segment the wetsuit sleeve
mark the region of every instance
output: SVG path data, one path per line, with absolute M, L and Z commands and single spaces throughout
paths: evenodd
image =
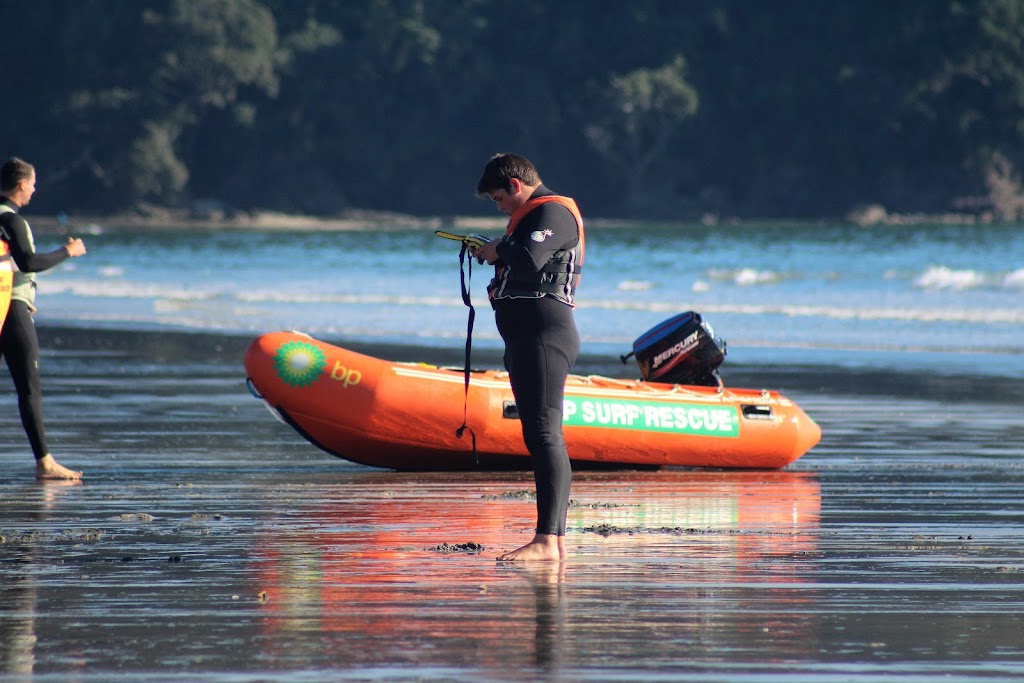
M 523 218 L 512 235 L 497 246 L 497 251 L 502 261 L 523 272 L 538 272 L 550 259 L 555 252 L 575 246 L 579 238 L 579 231 L 575 217 L 567 207 L 556 202 L 548 202 L 538 206 Z
M 20 270 L 24 272 L 39 272 L 47 270 L 57 265 L 70 257 L 69 251 L 62 247 L 51 252 L 41 253 L 36 253 L 29 238 L 29 231 L 27 222 L 19 215 L 8 212 L 0 216 L 0 225 L 5 239 L 9 244 L 12 257 Z

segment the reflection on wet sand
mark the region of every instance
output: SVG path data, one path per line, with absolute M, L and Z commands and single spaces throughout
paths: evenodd
M 318 521 L 303 532 L 269 533 L 258 549 L 260 581 L 270 596 L 262 608 L 269 641 L 296 644 L 298 633 L 345 634 L 344 639 L 324 637 L 302 641 L 308 655 L 363 665 L 381 660 L 375 638 L 397 639 L 389 656 L 415 657 L 449 650 L 452 657 L 474 652 L 484 667 L 549 666 L 560 661 L 563 644 L 609 631 L 671 629 L 674 638 L 729 637 L 744 637 L 716 626 L 716 592 L 730 592 L 722 583 L 758 582 L 758 602 L 784 606 L 787 600 L 805 600 L 785 590 L 787 584 L 802 579 L 791 568 L 772 572 L 771 558 L 792 558 L 816 550 L 821 495 L 815 476 L 780 472 L 656 472 L 577 475 L 567 537 L 570 558 L 566 563 L 496 564 L 493 557 L 529 533 L 535 507 L 521 492 L 491 481 L 458 485 L 427 475 L 398 489 L 393 478 L 368 476 L 361 486 L 346 486 L 344 498 L 315 502 L 300 513 Z M 703 618 L 678 620 L 679 604 L 699 603 Z M 621 608 L 607 609 L 609 601 L 638 606 L 626 617 Z M 567 620 L 567 602 L 577 603 L 574 620 Z
M 36 630 L 38 587 L 34 573 L 40 570 L 37 554 L 38 545 L 30 529 L 8 538 L 0 526 L 0 558 L 8 568 L 0 575 L 0 673 L 13 674 L 32 674 L 35 667 L 35 648 L 38 638 Z M 45 527 L 47 520 L 47 512 L 56 504 L 58 496 L 65 488 L 82 485 L 79 480 L 55 480 L 41 482 L 23 487 L 17 498 L 29 503 L 18 512 L 24 515 L 23 523 Z M 5 510 L 3 521 L 10 522 L 14 516 Z
M 0 602 L 3 606 L 0 616 L 0 672 L 12 674 L 29 674 L 33 672 L 35 659 L 34 649 L 37 638 L 35 630 L 36 585 L 30 576 L 21 575 L 10 577 L 0 588 Z

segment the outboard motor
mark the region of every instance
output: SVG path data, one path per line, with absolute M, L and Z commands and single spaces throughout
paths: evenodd
M 624 364 L 630 356 L 635 355 L 643 380 L 664 383 L 722 387 L 722 382 L 718 370 L 726 354 L 726 341 L 715 337 L 713 330 L 697 312 L 689 311 L 662 322 L 649 330 L 635 340 L 632 353 L 620 357 Z

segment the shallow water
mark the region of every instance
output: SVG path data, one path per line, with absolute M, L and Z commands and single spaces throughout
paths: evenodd
M 322 453 L 277 421 L 246 391 L 240 357 L 248 338 L 138 333 L 96 333 L 44 327 L 44 391 L 52 445 L 61 461 L 87 471 L 83 485 L 36 484 L 11 395 L 0 406 L 0 452 L 6 471 L 0 489 L 0 682 L 17 681 L 529 681 L 719 680 L 723 681 L 1018 680 L 1024 677 L 1024 467 L 1020 460 L 1020 379 L 849 368 L 740 366 L 725 374 L 733 385 L 781 388 L 823 426 L 821 444 L 784 472 L 690 471 L 576 473 L 567 539 L 570 560 L 559 567 L 525 567 L 494 562 L 495 555 L 529 539 L 534 512 L 529 473 L 403 474 L 355 466 Z M 404 349 L 430 361 L 436 351 Z

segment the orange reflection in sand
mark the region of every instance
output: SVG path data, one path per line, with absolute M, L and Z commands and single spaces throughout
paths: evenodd
M 310 500 L 302 507 L 310 525 L 285 536 L 270 536 L 259 550 L 260 583 L 269 596 L 263 607 L 266 629 L 278 635 L 290 631 L 346 634 L 343 647 L 333 638 L 304 642 L 303 648 L 337 648 L 340 661 L 374 659 L 352 643 L 381 636 L 431 642 L 431 648 L 473 645 L 485 662 L 497 665 L 526 651 L 534 663 L 547 650 L 538 643 L 538 629 L 566 629 L 562 594 L 602 581 L 615 583 L 610 589 L 645 594 L 654 582 L 681 599 L 714 611 L 714 593 L 708 586 L 756 581 L 765 584 L 754 599 L 784 604 L 806 600 L 785 587 L 800 582 L 799 558 L 817 548 L 821 500 L 815 476 L 782 472 L 664 472 L 578 473 L 574 481 L 567 542 L 570 559 L 561 565 L 511 566 L 493 561 L 496 555 L 529 539 L 535 513 L 534 502 L 521 496 L 532 489 L 532 480 L 498 481 L 479 477 L 465 483 L 451 475 L 415 476 L 390 473 L 363 485 L 340 486 L 330 491 L 330 500 Z M 473 543 L 484 549 L 445 551 L 443 546 Z M 602 615 L 596 612 L 588 627 L 600 630 Z M 716 628 L 706 618 L 698 629 Z M 569 620 L 589 619 L 586 612 Z
M 586 538 L 580 542 L 596 546 L 598 555 L 627 555 L 647 551 L 654 546 L 658 555 L 700 556 L 702 561 L 741 573 L 768 557 L 793 555 L 813 551 L 817 546 L 821 503 L 819 483 L 814 475 L 774 471 L 756 472 L 666 472 L 614 477 L 609 474 L 591 481 L 583 491 L 586 497 L 574 495 L 578 503 L 570 512 L 570 527 L 584 530 L 602 539 Z

